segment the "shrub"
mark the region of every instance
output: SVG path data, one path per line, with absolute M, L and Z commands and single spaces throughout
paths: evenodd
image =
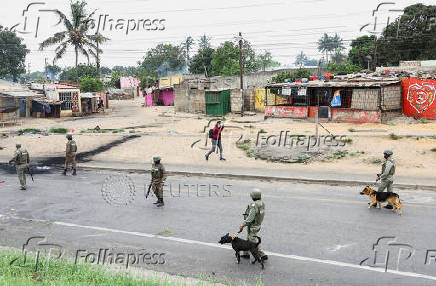
M 48 131 L 51 133 L 64 134 L 68 133 L 67 132 L 67 129 L 65 128 L 52 128 Z

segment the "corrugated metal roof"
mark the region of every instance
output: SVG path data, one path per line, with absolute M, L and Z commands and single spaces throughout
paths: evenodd
M 266 87 L 334 87 L 352 87 L 361 88 L 380 87 L 389 85 L 393 84 L 397 84 L 402 81 L 398 79 L 392 80 L 386 80 L 376 81 L 368 79 L 369 80 L 360 80 L 340 81 L 311 81 L 307 83 L 299 83 L 295 82 L 289 83 L 285 83 L 271 84 Z
M 24 90 L 20 91 L 11 90 L 13 91 L 5 90 L 0 90 L 0 95 L 16 97 L 33 97 L 38 96 L 38 95 L 32 92 Z

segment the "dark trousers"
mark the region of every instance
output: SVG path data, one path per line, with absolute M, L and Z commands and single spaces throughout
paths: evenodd
M 214 152 L 215 152 L 217 145 L 220 151 L 220 159 L 224 158 L 223 157 L 222 154 L 223 156 L 223 150 L 222 146 L 221 139 L 217 140 L 212 139 L 212 147 L 210 151 L 206 154 L 207 157 Z

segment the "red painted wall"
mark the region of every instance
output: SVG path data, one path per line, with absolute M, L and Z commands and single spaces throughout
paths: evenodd
M 380 123 L 381 121 L 381 112 L 379 111 L 367 111 L 361 110 L 345 109 L 331 108 L 331 119 L 334 121 L 339 121 L 353 123 Z
M 310 118 L 314 118 L 316 117 L 316 113 L 319 108 L 318 106 L 309 106 L 309 109 L 308 113 Z
M 415 78 L 410 78 L 406 79 L 403 79 L 402 83 L 404 99 L 403 97 L 403 112 L 406 116 L 431 119 L 436 119 L 436 80 L 422 80 Z
M 265 106 L 265 116 L 277 117 L 284 118 L 307 118 L 308 116 L 308 107 L 292 106 Z

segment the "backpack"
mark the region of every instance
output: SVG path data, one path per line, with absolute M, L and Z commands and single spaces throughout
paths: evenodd
M 210 129 L 209 132 L 209 138 L 213 139 L 213 129 Z
M 76 151 L 77 153 L 77 146 L 75 142 L 73 141 L 72 140 L 70 147 L 71 152 L 75 153 Z

